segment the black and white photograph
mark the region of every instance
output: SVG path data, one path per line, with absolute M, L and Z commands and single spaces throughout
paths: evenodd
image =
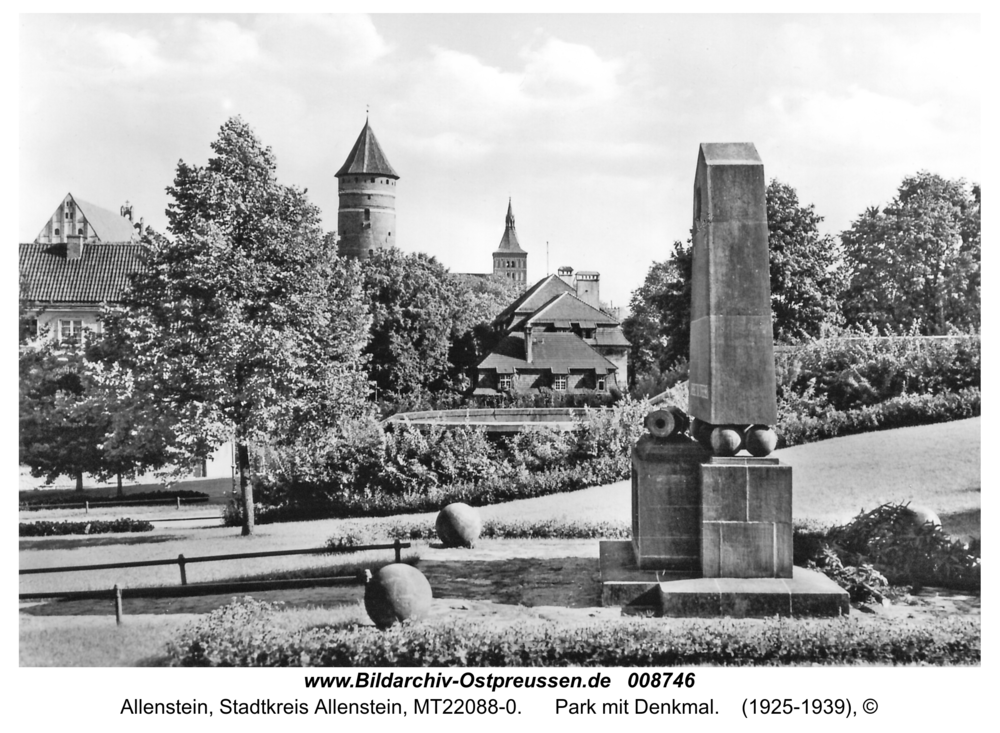
M 36 722 L 73 723 L 82 710 L 96 725 L 317 726 L 615 725 L 614 720 L 717 727 L 792 718 L 809 727 L 968 724 L 985 709 L 981 617 L 981 159 L 988 39 L 978 13 L 607 13 L 516 12 L 340 14 L 363 6 L 308 4 L 316 13 L 23 13 L 16 16 L 16 143 L 19 497 L 17 672 L 31 706 L 43 705 L 45 679 L 79 687 L 67 705 L 33 712 Z M 921 709 L 920 699 L 946 682 L 970 691 L 967 710 Z

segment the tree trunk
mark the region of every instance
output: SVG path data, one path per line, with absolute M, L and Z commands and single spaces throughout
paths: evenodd
M 76 491 L 84 491 L 83 480 L 83 472 L 79 470 L 76 474 Z
M 117 478 L 117 497 L 124 497 L 122 478 L 122 474 L 120 472 L 116 474 Z
M 237 459 L 239 471 L 241 493 L 243 505 L 243 515 L 242 536 L 249 536 L 253 534 L 254 526 L 254 508 L 252 484 L 249 480 L 249 455 L 248 446 L 240 441 L 237 445 Z

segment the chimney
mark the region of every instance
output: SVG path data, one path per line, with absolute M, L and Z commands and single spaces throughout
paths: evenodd
M 525 326 L 525 339 L 526 361 L 528 364 L 532 363 L 532 326 Z
M 567 285 L 572 285 L 573 268 L 568 266 L 563 266 L 558 269 L 558 275 Z
M 581 300 L 595 308 L 600 309 L 599 282 L 600 274 L 595 271 L 580 271 L 576 273 L 575 282 L 576 295 Z
M 76 261 L 80 260 L 82 256 L 83 240 L 84 239 L 83 235 L 66 235 L 66 259 L 69 261 Z

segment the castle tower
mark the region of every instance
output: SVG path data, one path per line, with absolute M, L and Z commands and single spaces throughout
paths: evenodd
M 493 254 L 493 274 L 513 280 L 522 288 L 526 288 L 527 272 L 527 252 L 520 247 L 517 237 L 515 226 L 515 220 L 510 200 L 509 200 L 504 233 L 498 248 Z
M 341 257 L 368 258 L 372 250 L 393 246 L 396 240 L 395 215 L 395 203 L 396 181 L 400 178 L 389 163 L 366 118 L 365 125 L 342 167 L 337 173 L 339 193 L 338 226 L 339 243 L 338 250 Z

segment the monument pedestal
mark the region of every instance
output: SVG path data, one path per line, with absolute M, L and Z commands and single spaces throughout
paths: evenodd
M 671 617 L 755 617 L 784 616 L 835 617 L 849 614 L 849 597 L 846 591 L 820 572 L 794 567 L 789 578 L 710 578 L 685 576 L 683 572 L 649 570 L 638 567 L 629 540 L 607 540 L 600 543 L 600 567 L 602 587 L 602 605 L 607 606 L 621 605 L 624 615 L 645 615 Z
M 710 457 L 700 468 L 701 518 L 701 575 L 708 578 L 792 578 L 792 468 L 774 458 L 732 457 Z
M 632 454 L 632 543 L 638 567 L 659 570 L 674 570 L 697 574 L 700 570 L 701 536 L 701 464 L 710 458 L 710 452 L 685 436 L 662 440 L 645 434 L 638 442 Z

